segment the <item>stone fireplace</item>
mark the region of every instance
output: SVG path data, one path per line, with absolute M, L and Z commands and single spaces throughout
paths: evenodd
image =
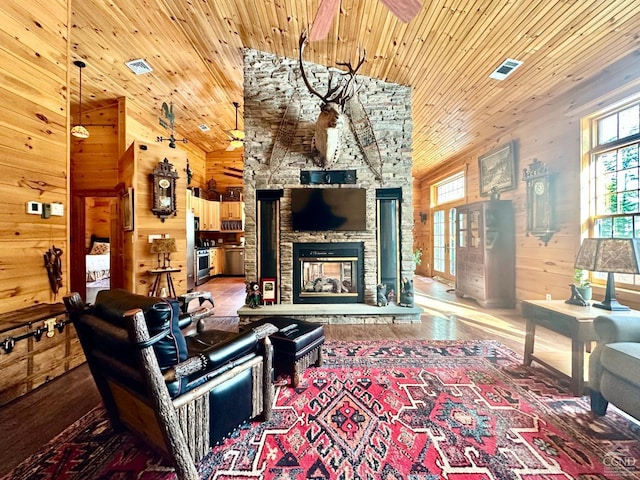
M 302 304 L 335 303 L 362 303 L 364 299 L 364 250 L 362 242 L 347 242 L 343 243 L 293 243 L 293 303 Z
M 382 277 L 379 270 L 382 241 L 380 235 L 381 200 L 387 190 L 399 193 L 397 201 L 392 208 L 397 228 L 394 240 L 397 252 L 393 259 L 397 269 L 395 278 L 413 277 L 413 233 L 411 133 L 411 88 L 359 75 L 357 79 L 360 89 L 359 98 L 371 122 L 383 162 L 381 181 L 369 166 L 347 121 L 340 155 L 331 166 L 324 169 L 319 166 L 313 146 L 314 124 L 320 110 L 319 100 L 309 93 L 300 78 L 297 59 L 289 59 L 247 48 L 244 52 L 244 126 L 246 135 L 244 144 L 245 254 L 245 273 L 247 281 L 276 276 L 277 305 L 295 307 L 312 315 L 318 309 L 351 309 L 350 305 L 372 306 L 376 305 L 376 287 Z M 355 188 L 366 190 L 366 217 L 363 227 L 348 231 L 325 229 L 321 231 L 295 231 L 292 224 L 292 191 L 302 188 L 342 189 Z M 304 180 L 312 172 L 324 172 L 322 177 L 331 178 L 336 171 L 347 171 L 353 180 L 347 184 L 328 181 L 320 185 L 307 185 Z M 305 63 L 306 75 L 319 91 L 326 89 L 328 74 L 327 67 Z M 286 111 L 288 120 L 297 126 L 288 145 L 274 145 Z M 260 199 L 267 192 L 279 192 L 273 211 L 267 218 L 261 213 L 264 207 Z M 261 270 L 264 260 L 261 256 L 267 242 L 270 256 L 277 271 L 267 275 Z M 297 117 L 291 118 L 291 110 L 297 112 Z

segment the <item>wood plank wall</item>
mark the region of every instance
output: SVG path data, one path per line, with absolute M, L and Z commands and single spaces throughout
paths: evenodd
M 221 193 L 225 193 L 228 187 L 242 187 L 244 182 L 242 177 L 243 173 L 237 171 L 243 169 L 243 148 L 230 151 L 222 150 L 208 153 L 206 157 L 206 178 L 204 187 L 206 191 L 206 180 L 213 179 L 216 181 L 216 190 Z
M 120 120 L 117 101 L 109 106 L 83 112 L 82 124 L 88 129 L 90 136 L 86 139 L 79 139 L 70 136 L 71 145 L 70 164 L 70 179 L 72 192 L 83 191 L 112 190 L 115 192 L 115 188 L 118 183 L 118 159 L 121 154 L 118 139 L 118 134 L 120 127 Z
M 183 172 L 186 165 L 187 153 L 178 149 L 169 149 L 166 145 L 148 144 L 146 150 L 138 149 L 135 156 L 136 170 L 135 191 L 135 201 L 138 206 L 135 210 L 135 230 L 134 255 L 137 261 L 134 266 L 135 282 L 135 291 L 140 294 L 147 295 L 155 277 L 147 272 L 156 267 L 157 258 L 155 254 L 149 253 L 150 245 L 148 241 L 148 235 L 165 235 L 176 239 L 177 252 L 171 255 L 171 266 L 182 270 L 171 275 L 178 295 L 187 291 L 186 278 L 186 258 L 188 254 L 193 255 L 194 251 L 186 252 L 186 176 Z M 151 212 L 152 200 L 152 192 L 149 176 L 157 164 L 167 158 L 179 175 L 177 182 L 177 214 L 168 218 L 163 221 Z M 166 279 L 163 274 L 162 285 L 166 286 Z
M 433 184 L 460 170 L 467 171 L 467 193 L 463 204 L 483 199 L 479 196 L 478 157 L 500 145 L 515 139 L 517 156 L 517 189 L 502 193 L 501 199 L 510 199 L 514 202 L 516 237 L 516 299 L 544 299 L 547 292 L 555 299 L 569 299 L 569 285 L 572 281 L 574 272 L 574 260 L 581 241 L 581 218 L 580 207 L 581 135 L 580 124 L 581 116 L 587 115 L 630 95 L 639 93 L 637 59 L 632 55 L 608 68 L 602 75 L 585 84 L 579 85 L 567 94 L 550 104 L 541 99 L 538 108 L 529 112 L 523 112 L 512 127 L 508 127 L 489 145 L 451 159 L 443 167 L 416 181 L 415 210 L 429 212 L 429 220 L 424 226 L 417 219 L 415 245 L 426 247 L 420 271 L 431 276 L 432 251 L 431 247 L 432 219 L 430 204 L 430 191 Z M 547 245 L 535 237 L 526 235 L 526 185 L 522 180 L 522 172 L 535 158 L 545 163 L 554 176 L 555 213 L 557 230 Z M 640 295 L 618 289 L 618 297 L 622 303 L 640 309 Z M 593 298 L 603 298 L 604 288 L 595 286 Z
M 69 252 L 67 214 L 46 219 L 25 213 L 27 201 L 59 202 L 68 207 L 68 103 L 67 78 L 69 26 L 68 2 L 64 0 L 50 0 L 43 8 L 35 8 L 32 2 L 0 2 L 1 27 L 0 64 L 11 67 L 0 70 L 0 95 L 3 99 L 3 119 L 0 123 L 0 259 L 0 314 L 36 304 L 59 301 L 62 296 L 55 297 L 51 291 L 42 256 L 52 245 L 63 250 L 63 281 L 66 287 L 68 280 Z
M 178 239 L 178 251 L 172 256 L 175 261 L 174 265 L 183 270 L 173 275 L 176 291 L 186 291 L 186 255 L 194 253 L 186 251 L 185 231 L 186 181 L 186 161 L 188 157 L 195 178 L 205 178 L 205 154 L 196 145 L 178 143 L 176 149 L 171 149 L 166 142 L 158 143 L 155 138 L 162 133 L 155 116 L 150 115 L 127 99 L 120 99 L 107 109 L 101 109 L 96 116 L 87 119 L 87 124 L 107 124 L 111 129 L 110 121 L 118 125 L 108 133 L 101 135 L 105 130 L 98 129 L 99 135 L 93 135 L 94 127 L 90 127 L 92 134 L 88 139 L 80 141 L 83 146 L 73 150 L 75 168 L 71 170 L 71 175 L 79 189 L 96 190 L 114 190 L 118 184 L 124 190 L 133 187 L 134 210 L 134 231 L 122 232 L 122 266 L 124 274 L 123 284 L 125 288 L 147 295 L 153 278 L 146 272 L 155 266 L 155 256 L 149 253 L 148 235 L 167 234 Z M 167 157 L 179 174 L 177 193 L 178 217 L 172 217 L 163 222 L 151 213 L 152 193 L 149 175 L 158 162 Z M 109 211 L 103 210 L 105 217 L 91 218 L 90 222 L 107 222 Z M 123 141 L 130 146 L 121 157 L 118 152 Z M 93 167 L 95 161 L 106 174 L 102 174 Z

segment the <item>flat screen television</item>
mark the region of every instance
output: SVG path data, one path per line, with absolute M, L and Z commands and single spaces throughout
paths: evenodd
M 297 231 L 361 231 L 366 230 L 366 190 L 359 188 L 293 188 L 291 192 L 292 230 Z

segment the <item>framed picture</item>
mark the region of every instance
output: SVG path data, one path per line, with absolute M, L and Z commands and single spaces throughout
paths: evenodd
M 480 196 L 486 196 L 509 190 L 516 188 L 516 171 L 514 145 L 513 141 L 479 157 Z
M 261 287 L 262 293 L 262 297 L 263 303 L 272 303 L 272 304 L 276 302 L 276 282 L 275 278 L 263 278 Z
M 133 231 L 134 227 L 134 216 L 133 193 L 133 188 L 129 187 L 126 192 L 122 195 L 121 200 L 122 223 L 124 231 Z

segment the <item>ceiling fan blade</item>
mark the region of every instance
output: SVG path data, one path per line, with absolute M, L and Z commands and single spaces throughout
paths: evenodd
M 410 22 L 419 12 L 422 6 L 419 0 L 380 0 L 395 16 L 403 22 L 406 23 Z
M 314 41 L 322 40 L 327 36 L 339 8 L 340 0 L 322 0 L 317 11 L 310 31 L 309 40 Z

